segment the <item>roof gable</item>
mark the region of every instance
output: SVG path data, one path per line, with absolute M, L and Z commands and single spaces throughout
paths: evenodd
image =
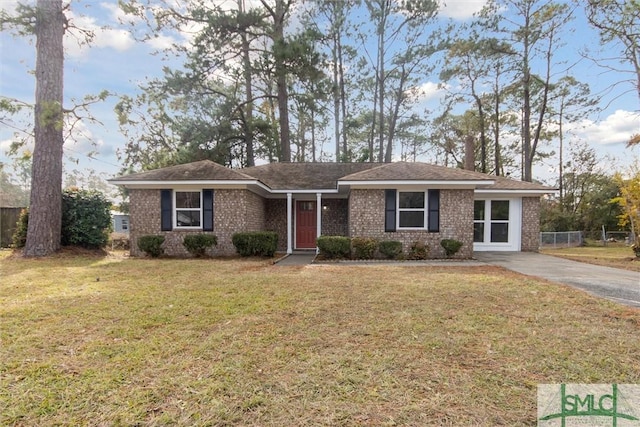
M 492 185 L 482 188 L 482 190 L 497 190 L 520 191 L 533 191 L 545 193 L 556 191 L 552 188 L 541 184 L 518 180 L 501 176 L 495 176 L 491 178 L 496 182 Z
M 383 164 L 371 169 L 349 175 L 341 178 L 341 181 L 485 181 L 494 179 L 491 176 L 477 172 L 417 162 L 397 162 Z
M 209 160 L 203 160 L 196 162 L 171 166 L 154 170 L 122 176 L 111 180 L 114 184 L 126 184 L 127 182 L 142 181 L 156 181 L 160 182 L 173 181 L 255 181 L 255 178 L 233 169 L 225 167 Z

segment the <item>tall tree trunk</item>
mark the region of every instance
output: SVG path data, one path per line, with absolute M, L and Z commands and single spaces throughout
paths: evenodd
M 560 146 L 558 156 L 558 189 L 560 204 L 560 212 L 564 211 L 564 187 L 563 183 L 564 179 L 564 174 L 562 162 L 564 162 L 562 151 L 564 150 L 563 144 L 564 144 L 562 133 L 562 111 L 560 114 L 560 122 L 558 127 L 559 131 Z
M 305 136 L 306 132 L 306 122 L 307 118 L 301 107 L 298 114 L 298 148 L 297 153 L 295 157 L 295 162 L 305 162 L 306 152 L 306 140 Z
M 250 55 L 250 45 L 247 35 L 244 31 L 241 36 L 242 38 L 243 67 L 245 90 L 246 104 L 244 108 L 245 112 L 244 117 L 245 123 L 245 140 L 247 159 L 247 166 L 255 166 L 253 123 L 253 110 L 252 79 L 252 75 Z M 238 0 L 239 9 L 241 13 L 245 12 L 244 0 Z
M 335 155 L 336 162 L 340 162 L 341 158 L 340 151 L 341 151 L 340 136 L 340 94 L 339 75 L 338 52 L 339 34 L 335 31 L 334 34 L 332 55 L 333 65 L 332 69 L 333 75 L 333 79 L 334 125 L 335 147 Z
M 267 116 L 269 120 L 268 121 L 273 130 L 274 134 L 278 134 L 277 124 L 276 126 L 277 120 L 275 112 L 276 108 L 273 95 L 274 91 L 272 82 L 267 82 L 266 92 L 270 95 L 267 99 L 268 107 L 269 105 Z M 272 144 L 269 144 L 269 163 L 272 163 L 281 158 L 281 147 L 277 138 L 274 138 Z
M 522 81 L 523 87 L 522 135 L 523 141 L 523 166 L 522 180 L 532 182 L 532 163 L 531 140 L 531 87 L 530 89 L 531 79 L 529 61 L 529 39 L 527 34 L 524 41 L 523 70 L 523 77 Z
M 558 122 L 559 130 L 559 188 L 559 195 L 560 211 L 563 212 L 564 210 L 564 187 L 563 183 L 564 179 L 563 166 L 563 127 L 564 105 L 564 98 L 561 102 L 559 114 L 559 124 Z
M 472 84 L 473 95 L 478 111 L 478 116 L 480 124 L 480 141 L 481 173 L 487 173 L 487 141 L 485 129 L 486 124 L 485 115 L 483 107 L 481 98 L 476 94 Z
M 408 72 L 407 72 L 404 64 L 400 66 L 400 80 L 395 103 L 389 118 L 389 125 L 387 139 L 387 143 L 384 161 L 389 164 L 392 160 L 393 144 L 395 137 L 395 132 L 400 112 L 400 108 L 404 100 L 405 84 L 408 78 Z
M 275 68 L 277 76 L 278 108 L 279 113 L 281 156 L 280 162 L 291 162 L 290 131 L 289 118 L 288 99 L 287 72 L 285 64 L 285 59 L 286 55 L 285 50 L 284 30 L 286 10 L 283 0 L 276 1 L 275 32 L 274 43 L 278 52 L 279 59 L 276 60 Z
M 375 137 L 376 133 L 377 113 L 378 93 L 378 89 L 379 80 L 376 73 L 375 83 L 373 104 L 372 115 L 372 122 L 371 127 L 368 144 L 369 152 L 369 162 L 375 162 Z
M 379 107 L 378 118 L 378 133 L 379 145 L 378 162 L 383 162 L 384 158 L 384 123 L 385 119 L 384 112 L 385 84 L 384 86 L 385 77 L 384 54 L 384 30 L 385 20 L 383 19 L 379 28 L 378 47 L 378 71 L 377 75 L 378 85 L 378 103 Z M 382 12 L 386 14 L 386 10 Z
M 554 38 L 554 34 L 553 31 L 549 37 L 548 47 L 546 53 L 546 73 L 543 91 L 542 99 L 539 107 L 537 124 L 533 140 L 531 143 L 529 165 L 530 178 L 526 181 L 532 181 L 532 167 L 535 154 L 537 151 L 537 147 L 541 138 L 544 121 L 547 114 L 549 95 L 551 84 L 551 60 L 554 48 L 553 42 Z
M 287 71 L 285 63 L 287 57 L 286 48 L 286 44 L 284 36 L 284 28 L 287 14 L 290 3 L 285 0 L 275 0 L 275 9 L 269 5 L 266 0 L 260 0 L 262 4 L 272 17 L 273 21 L 273 31 L 274 65 L 276 77 L 277 93 L 278 113 L 280 139 L 279 162 L 291 162 L 291 151 L 288 100 Z
M 316 152 L 317 148 L 316 143 L 316 117 L 315 110 L 312 106 L 311 111 L 311 120 L 310 124 L 311 128 L 311 140 L 312 158 L 312 162 L 316 162 L 317 160 Z
M 339 80 L 340 94 L 342 117 L 342 152 L 346 159 L 348 154 L 348 150 L 347 125 L 346 127 L 347 119 L 346 92 L 345 88 L 344 77 L 344 68 L 343 61 L 342 44 L 339 40 L 338 49 L 339 73 Z
M 63 40 L 65 18 L 62 8 L 62 0 L 38 0 L 36 6 L 37 10 L 36 27 L 36 82 L 34 127 L 35 143 L 32 161 L 32 179 L 27 237 L 23 255 L 29 257 L 50 255 L 60 248 L 61 234 L 62 200 L 63 120 L 63 71 L 64 63 Z
M 495 118 L 494 143 L 495 147 L 494 152 L 495 174 L 497 176 L 501 176 L 501 164 L 500 141 L 500 89 L 499 85 L 500 67 L 499 62 L 496 66 L 496 76 L 494 89 L 495 91 L 495 102 L 494 106 Z

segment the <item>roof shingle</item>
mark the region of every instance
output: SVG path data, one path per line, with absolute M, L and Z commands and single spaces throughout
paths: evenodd
M 406 181 L 410 180 L 421 181 L 486 181 L 494 178 L 482 173 L 417 162 L 396 162 L 392 163 L 378 164 L 377 167 L 345 176 L 339 180 L 344 181 Z
M 311 190 L 336 189 L 338 180 L 347 175 L 373 168 L 380 165 L 379 163 L 274 163 L 241 169 L 247 174 L 253 176 L 274 190 L 298 189 L 303 190 Z
M 204 160 L 196 162 L 172 166 L 144 172 L 131 174 L 110 180 L 115 183 L 125 183 L 133 181 L 198 181 L 202 180 L 211 181 L 219 180 L 223 181 L 238 180 L 250 180 L 254 182 L 255 178 L 233 169 L 225 167 L 209 160 Z
M 260 181 L 272 190 L 336 190 L 339 182 L 396 181 L 449 181 L 454 182 L 467 181 L 483 183 L 482 189 L 489 190 L 528 191 L 548 192 L 554 189 L 538 184 L 520 181 L 504 177 L 493 176 L 477 172 L 417 162 L 369 163 L 274 163 L 234 170 L 207 160 L 203 160 L 124 176 L 109 180 L 115 184 L 124 184 L 144 181 L 151 182 L 182 181 Z M 487 185 L 487 181 L 494 181 L 493 185 Z

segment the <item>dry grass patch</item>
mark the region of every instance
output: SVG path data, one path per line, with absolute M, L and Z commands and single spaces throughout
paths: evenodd
M 557 382 L 640 383 L 637 361 L 640 357 L 640 312 L 566 288 L 489 267 L 467 268 L 315 265 L 304 267 L 278 267 L 256 260 L 153 260 L 112 257 L 62 257 L 40 260 L 0 257 L 0 425 L 251 425 L 260 426 L 371 425 L 504 426 L 535 425 L 536 384 Z
M 640 272 L 640 258 L 636 257 L 630 246 L 614 245 L 609 246 L 591 247 L 558 248 L 552 249 L 542 249 L 542 253 L 582 262 Z

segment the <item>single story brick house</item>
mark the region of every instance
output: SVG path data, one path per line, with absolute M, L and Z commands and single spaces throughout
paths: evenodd
M 554 190 L 544 186 L 471 171 L 415 162 L 377 163 L 274 163 L 240 169 L 231 169 L 206 160 L 113 178 L 110 183 L 129 189 L 130 198 L 130 235 L 132 256 L 142 255 L 135 242 L 141 235 L 160 234 L 165 236 L 165 253 L 176 256 L 188 254 L 181 243 L 185 235 L 191 233 L 211 233 L 217 236 L 218 244 L 212 253 L 220 255 L 235 254 L 231 235 L 243 231 L 275 231 L 279 237 L 279 250 L 290 254 L 295 250 L 316 249 L 316 237 L 323 235 L 337 235 L 402 241 L 405 253 L 413 242 L 419 241 L 429 244 L 433 258 L 445 257 L 440 242 L 443 238 L 459 239 L 464 245 L 456 257 L 471 258 L 474 251 L 537 251 L 539 238 L 540 197 Z

